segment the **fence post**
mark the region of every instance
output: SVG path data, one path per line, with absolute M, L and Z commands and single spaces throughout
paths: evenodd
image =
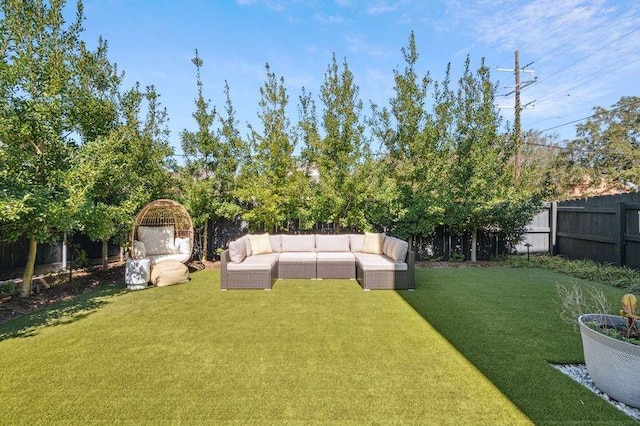
M 616 212 L 616 237 L 615 241 L 616 253 L 616 257 L 618 266 L 623 266 L 626 264 L 625 247 L 626 221 L 626 206 L 624 202 L 618 202 Z

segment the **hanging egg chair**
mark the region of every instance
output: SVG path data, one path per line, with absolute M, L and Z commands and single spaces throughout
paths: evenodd
M 190 216 L 184 206 L 177 202 L 169 199 L 159 199 L 146 204 L 137 215 L 131 233 L 131 254 L 133 258 L 149 258 L 153 264 L 168 260 L 177 260 L 186 264 L 190 260 L 193 251 L 194 235 L 193 224 Z

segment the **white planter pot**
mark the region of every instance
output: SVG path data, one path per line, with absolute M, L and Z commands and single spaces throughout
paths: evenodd
M 640 408 L 640 346 L 624 342 L 604 335 L 592 329 L 585 324 L 593 321 L 603 324 L 625 325 L 626 321 L 620 317 L 611 315 L 588 314 L 578 317 L 581 332 L 586 368 L 595 385 L 612 398 L 629 406 Z

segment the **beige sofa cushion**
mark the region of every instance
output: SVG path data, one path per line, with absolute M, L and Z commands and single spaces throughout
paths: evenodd
M 383 248 L 383 254 L 389 257 L 395 262 L 404 262 L 408 251 L 408 244 L 406 241 L 393 237 L 386 236 Z
M 172 260 L 167 260 L 152 266 L 151 271 L 151 283 L 159 287 L 167 286 L 187 282 L 189 279 L 189 272 L 187 266 L 178 261 Z
M 317 252 L 317 263 L 330 262 L 351 262 L 351 263 L 355 262 L 355 257 L 353 253 L 349 252 Z
M 362 234 L 349 234 L 350 246 L 350 251 L 353 252 L 362 252 L 362 250 L 364 239 L 364 235 Z
M 350 252 L 349 234 L 344 234 L 342 235 L 316 235 L 315 243 L 317 252 Z
M 271 254 L 253 255 L 248 257 L 241 263 L 231 263 L 227 265 L 229 271 L 243 271 L 266 270 L 270 270 L 273 266 L 278 260 L 278 254 L 273 253 Z
M 268 232 L 264 234 L 253 234 L 249 235 L 249 238 L 251 246 L 252 256 L 263 254 L 269 254 L 273 253 Z
M 284 234 L 282 237 L 282 252 L 315 252 L 315 235 L 311 234 L 305 235 L 288 235 Z
M 172 226 L 151 227 L 145 226 L 139 226 L 137 230 L 138 234 L 138 240 L 144 243 L 146 250 L 146 255 L 151 255 L 174 254 L 175 252 L 174 235 L 174 227 Z
M 394 237 L 390 237 L 385 235 L 382 251 L 383 254 L 387 255 L 388 251 L 389 251 L 389 247 L 393 244 L 392 239 Z
M 269 237 L 271 244 L 272 252 L 274 253 L 278 253 L 282 252 L 282 235 L 278 234 L 276 235 L 269 235 Z
M 365 253 L 356 253 L 355 256 L 364 271 L 405 271 L 408 269 L 408 265 L 403 262 L 395 262 L 391 259 L 383 255 L 377 255 Z
M 369 233 L 365 232 L 362 250 L 363 253 L 376 254 L 383 254 L 383 246 L 385 234 L 381 233 Z
M 229 254 L 230 258 L 233 263 L 240 263 L 244 261 L 247 256 L 245 239 L 246 237 L 241 238 L 234 241 L 230 242 L 229 247 Z

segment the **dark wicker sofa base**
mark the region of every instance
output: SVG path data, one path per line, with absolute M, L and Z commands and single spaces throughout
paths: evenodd
M 278 278 L 285 279 L 289 278 L 350 279 L 356 278 L 359 284 L 366 290 L 378 289 L 401 290 L 410 290 L 415 289 L 415 279 L 414 275 L 415 261 L 415 253 L 410 251 L 406 257 L 407 271 L 367 270 L 356 260 L 355 265 L 345 262 L 321 262 L 316 264 L 276 263 L 271 269 L 253 270 L 228 270 L 227 265 L 231 262 L 229 252 L 225 250 L 221 255 L 221 289 L 271 289 Z

